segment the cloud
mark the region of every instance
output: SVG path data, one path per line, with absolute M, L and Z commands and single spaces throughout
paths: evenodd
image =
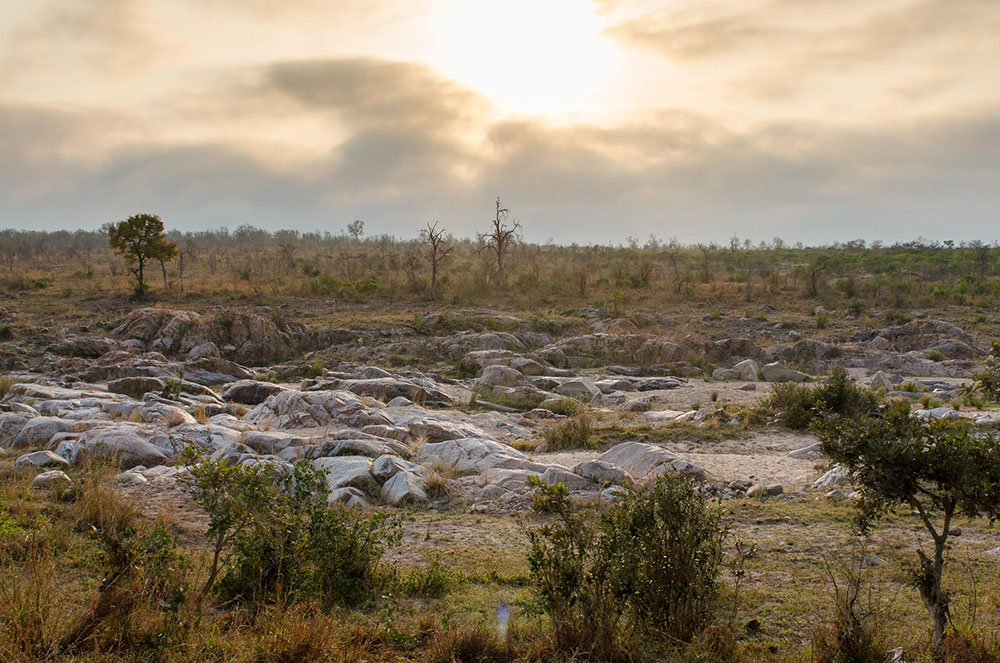
M 462 123 L 478 119 L 488 112 L 489 105 L 485 98 L 469 89 L 441 77 L 424 65 L 364 57 L 282 62 L 268 65 L 261 71 L 257 90 L 267 98 L 271 92 L 283 95 L 312 110 L 333 113 L 352 127 L 390 126 L 422 127 L 447 131 Z
M 837 3 L 819 2 L 805 5 L 789 0 L 761 0 L 718 6 L 710 3 L 686 5 L 667 11 L 645 11 L 640 4 L 608 28 L 605 33 L 625 45 L 689 66 L 711 62 L 724 67 L 713 70 L 712 78 L 766 98 L 787 99 L 803 93 L 865 96 L 881 93 L 883 86 L 911 101 L 944 93 L 965 81 L 983 87 L 999 84 L 995 68 L 987 64 L 1000 58 L 1000 44 L 995 37 L 1000 28 L 1000 4 L 990 1 L 908 0 L 890 5 L 846 1 Z M 952 86 L 941 83 L 951 78 Z
M 821 242 L 852 237 L 895 239 L 917 236 L 994 239 L 1000 206 L 1000 104 L 960 113 L 926 114 L 888 126 L 874 122 L 851 125 L 810 120 L 764 122 L 747 129 L 734 129 L 724 119 L 682 109 L 648 112 L 619 122 L 553 125 L 535 118 L 495 118 L 481 96 L 418 65 L 365 58 L 337 58 L 251 67 L 211 95 L 192 97 L 184 112 L 197 117 L 199 103 L 212 108 L 211 123 L 200 137 L 176 141 L 156 131 L 157 124 L 115 109 L 77 109 L 9 104 L 0 106 L 0 225 L 43 227 L 93 227 L 144 209 L 160 213 L 171 227 L 191 229 L 248 223 L 270 228 L 337 229 L 353 218 L 365 219 L 371 232 L 412 236 L 424 222 L 438 220 L 458 235 L 472 236 L 488 216 L 491 202 L 499 194 L 521 222 L 529 240 L 622 242 L 627 235 L 722 241 L 731 235 Z M 224 121 L 229 111 L 251 126 L 308 115 L 327 118 L 338 139 L 290 168 L 261 148 L 252 135 L 212 136 L 211 126 Z
M 28 15 L 9 30 L 0 56 L 0 74 L 6 77 L 20 77 L 41 71 L 54 72 L 61 76 L 71 69 L 86 75 L 118 76 L 144 68 L 166 54 L 164 46 L 169 42 L 158 34 L 150 17 L 152 8 L 148 0 L 47 0 L 32 9 Z

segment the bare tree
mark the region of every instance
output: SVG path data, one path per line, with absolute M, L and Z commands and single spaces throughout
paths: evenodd
M 491 232 L 477 235 L 478 240 L 483 243 L 480 252 L 487 250 L 493 254 L 496 260 L 498 281 L 500 288 L 504 288 L 504 261 L 509 252 L 512 245 L 517 239 L 521 226 L 516 220 L 512 221 L 512 225 L 508 225 L 509 209 L 502 207 L 499 196 L 496 201 L 496 210 L 495 217 L 491 222 Z
M 438 227 L 438 221 L 432 224 L 428 222 L 427 226 L 419 232 L 421 240 L 428 247 L 431 267 L 431 277 L 430 294 L 432 301 L 436 301 L 436 282 L 439 266 L 455 248 L 452 236 L 443 229 Z

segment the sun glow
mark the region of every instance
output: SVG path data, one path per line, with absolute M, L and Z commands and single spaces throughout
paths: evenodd
M 440 7 L 440 17 L 434 21 L 436 36 L 434 66 L 443 73 L 479 91 L 489 98 L 501 112 L 558 116 L 589 113 L 599 109 L 602 95 L 618 65 L 618 48 L 601 33 L 603 27 L 589 0 L 453 0 Z

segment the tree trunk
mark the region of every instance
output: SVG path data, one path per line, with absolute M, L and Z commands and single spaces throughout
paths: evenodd
M 928 611 L 932 624 L 932 652 L 935 661 L 945 661 L 944 638 L 949 615 L 949 597 L 943 591 L 941 587 L 944 548 L 947 534 L 943 532 L 940 538 L 935 543 L 934 559 L 928 557 L 919 549 L 920 565 L 917 586 L 923 602 Z
M 437 264 L 437 260 L 432 257 L 432 276 L 430 292 L 432 301 L 436 301 L 436 288 Z

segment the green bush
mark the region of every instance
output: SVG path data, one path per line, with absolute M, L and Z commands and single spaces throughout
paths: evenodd
M 622 500 L 598 514 L 579 509 L 569 501 L 568 491 L 560 484 L 548 487 L 536 481 L 535 510 L 555 514 L 554 521 L 529 532 L 529 561 L 531 581 L 543 611 L 548 615 L 556 644 L 562 652 L 589 652 L 593 658 L 608 660 L 653 643 L 690 642 L 711 620 L 724 539 L 728 535 L 718 510 L 711 508 L 689 479 L 663 475 L 652 486 L 623 492 Z
M 374 596 L 382 582 L 379 566 L 386 547 L 395 544 L 401 536 L 399 522 L 385 513 L 367 514 L 348 508 L 327 506 L 328 493 L 323 476 L 307 461 L 298 462 L 286 475 L 269 466 L 227 466 L 225 460 L 209 461 L 189 451 L 188 460 L 197 460 L 190 469 L 196 498 L 209 514 L 208 536 L 213 543 L 215 559 L 205 591 L 212 588 L 216 563 L 224 564 L 215 591 L 225 600 L 256 603 L 280 596 L 288 598 L 315 598 L 327 605 L 357 605 Z
M 823 385 L 813 386 L 791 383 L 779 383 L 775 384 L 771 395 L 760 404 L 762 411 L 776 414 L 783 425 L 794 430 L 803 430 L 809 427 L 813 422 L 830 414 L 851 415 L 873 411 L 879 406 L 879 396 L 869 389 L 858 385 L 850 379 L 844 369 L 838 367 Z

